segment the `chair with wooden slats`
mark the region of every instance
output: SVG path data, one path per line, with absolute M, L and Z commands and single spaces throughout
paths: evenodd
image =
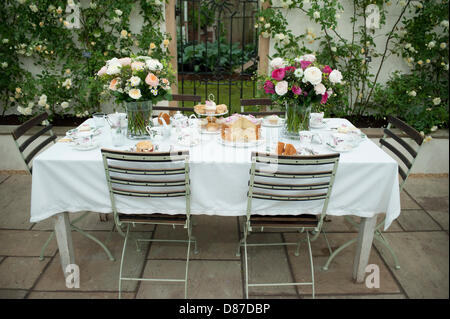
M 176 94 L 172 95 L 172 101 L 185 102 L 197 102 L 197 103 L 201 102 L 201 96 L 195 95 L 189 95 Z M 165 111 L 174 112 L 178 111 L 183 112 L 194 112 L 194 108 L 192 107 L 183 107 L 162 106 L 156 106 L 157 105 L 153 106 L 153 111 Z
M 12 137 L 30 174 L 32 174 L 32 160 L 38 153 L 51 143 L 55 143 L 57 137 L 52 130 L 53 126 L 50 124 L 39 126 L 43 121 L 48 119 L 48 113 L 42 113 L 27 121 L 11 132 Z M 71 221 L 70 224 L 71 229 L 76 231 L 95 242 L 102 247 L 110 260 L 114 261 L 114 258 L 109 250 L 100 240 L 78 228 L 75 224 L 90 213 L 86 212 L 79 217 Z M 45 251 L 55 234 L 53 231 L 42 247 L 39 259 L 43 261 Z M 39 138 L 44 138 L 44 140 L 36 145 L 35 144 Z M 19 144 L 22 138 L 29 135 L 32 135 Z M 46 136 L 48 132 L 49 136 L 47 138 Z
M 243 236 L 238 247 L 237 253 L 239 257 L 241 248 L 243 245 L 245 257 L 245 291 L 247 299 L 249 287 L 267 286 L 312 285 L 312 297 L 315 298 L 314 275 L 314 270 L 311 249 L 311 242 L 317 239 L 320 232 L 327 209 L 340 157 L 339 153 L 333 154 L 310 156 L 279 156 L 272 154 L 253 152 L 251 156 L 252 163 L 250 173 L 247 210 Z M 249 272 L 247 246 L 296 245 L 295 257 L 299 255 L 299 248 L 302 241 L 307 241 L 311 268 L 311 282 L 275 283 L 249 283 Z M 255 199 L 260 200 L 287 201 L 294 201 L 299 202 L 299 206 L 306 202 L 317 201 L 322 205 L 320 214 L 278 215 L 260 215 L 252 213 L 252 204 Z M 247 244 L 247 238 L 253 228 L 269 228 L 294 229 L 306 234 L 306 239 L 300 240 L 296 243 L 263 243 Z
M 285 112 L 281 111 L 261 111 L 247 112 L 245 111 L 245 107 L 250 106 L 257 106 L 259 107 L 272 106 L 272 100 L 267 98 L 256 98 L 252 99 L 242 99 L 240 100 L 241 108 L 241 114 L 248 115 L 252 115 L 256 117 L 261 117 L 271 115 L 285 116 Z
M 189 151 L 140 153 L 101 149 L 106 177 L 108 186 L 115 224 L 120 234 L 125 237 L 120 265 L 119 282 L 119 300 L 121 297 L 122 281 L 181 282 L 185 282 L 185 298 L 187 298 L 188 268 L 191 243 L 194 243 L 194 253 L 197 253 L 197 243 L 192 234 L 192 223 L 190 213 L 190 200 L 191 196 L 189 174 Z M 187 229 L 188 240 L 158 239 L 136 238 L 136 243 L 139 249 L 139 242 L 156 242 L 187 243 L 187 252 L 185 274 L 184 279 L 178 278 L 173 279 L 141 278 L 123 277 L 123 264 L 125 257 L 127 243 L 130 233 L 130 226 L 136 224 L 181 226 Z M 176 197 L 184 197 L 186 201 L 185 213 L 171 215 L 158 213 L 140 214 L 127 214 L 118 212 L 117 204 L 117 198 L 127 196 L 137 198 L 161 198 L 169 200 Z
M 399 187 L 401 193 L 416 159 L 423 145 L 424 138 L 420 134 L 419 132 L 401 120 L 392 116 L 388 116 L 388 125 L 384 130 L 384 134 L 380 141 L 380 148 L 386 147 L 396 158 L 399 163 L 398 172 L 401 178 L 401 181 Z M 396 269 L 400 269 L 398 258 L 387 240 L 382 233 L 382 228 L 385 222 L 385 217 L 375 228 L 374 238 L 384 245 L 386 247 L 393 257 Z M 357 238 L 354 238 L 339 247 L 331 254 L 326 263 L 322 268 L 325 271 L 329 269 L 329 266 L 332 260 L 344 249 L 357 241 Z M 345 216 L 346 220 L 354 226 L 354 227 L 359 228 L 359 224 L 349 217 Z M 402 139 L 401 134 L 412 140 L 411 144 Z M 400 132 L 396 132 L 391 128 L 396 127 Z

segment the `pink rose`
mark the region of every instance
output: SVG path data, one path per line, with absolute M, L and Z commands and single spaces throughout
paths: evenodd
M 267 80 L 264 84 L 264 89 L 267 94 L 274 94 L 275 92 L 274 88 L 274 84 L 271 81 Z
M 276 80 L 277 81 L 282 81 L 285 76 L 286 72 L 284 68 L 280 68 L 272 71 L 272 78 Z
M 301 67 L 304 71 L 312 62 L 303 60 L 301 61 L 300 62 Z
M 328 97 L 328 93 L 326 91 L 322 96 L 321 102 L 319 103 L 324 104 L 327 102 Z
M 97 75 L 99 76 L 103 76 L 102 75 L 106 74 L 107 68 L 108 67 L 104 66 L 98 71 Z
M 323 73 L 330 74 L 332 71 L 331 67 L 327 65 L 326 64 L 322 70 Z
M 295 84 L 292 88 L 292 92 L 296 95 L 298 95 L 302 94 L 302 91 L 300 87 L 299 86 L 295 86 Z
M 118 60 L 122 66 L 129 65 L 131 65 L 131 58 L 127 57 L 125 58 L 118 59 Z
M 150 86 L 154 87 L 158 86 L 159 82 L 158 76 L 157 78 L 153 73 L 148 73 L 148 74 L 145 79 L 146 84 L 148 84 Z
M 289 72 L 293 72 L 297 69 L 293 66 L 288 66 L 284 68 L 286 73 Z

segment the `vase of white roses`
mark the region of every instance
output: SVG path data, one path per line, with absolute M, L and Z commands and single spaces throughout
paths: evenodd
M 173 77 L 173 72 L 169 64 L 164 60 L 159 60 L 146 56 L 139 56 L 137 57 L 113 58 L 106 63 L 97 74 L 101 80 L 105 83 L 104 90 L 114 96 L 117 102 L 123 103 L 126 109 L 128 122 L 127 133 L 127 138 L 134 139 L 149 138 L 148 134 L 146 130 L 146 126 L 152 125 L 151 117 L 153 105 L 162 100 L 172 100 L 170 82 Z
M 323 66 L 318 64 L 314 55 L 307 54 L 291 60 L 278 57 L 272 60 L 270 64 L 272 70 L 270 76 L 264 79 L 263 87 L 266 94 L 269 94 L 273 102 L 278 105 L 285 108 L 286 113 L 285 124 L 283 131 L 283 135 L 288 138 L 299 139 L 300 131 L 309 130 L 309 121 L 311 109 L 314 105 L 327 103 L 328 99 L 333 93 L 332 87 L 342 82 L 342 75 L 338 70 L 334 70 L 328 65 Z

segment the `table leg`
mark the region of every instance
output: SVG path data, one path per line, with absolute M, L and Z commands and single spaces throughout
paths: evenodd
M 67 265 L 75 263 L 74 253 L 72 239 L 70 223 L 68 213 L 64 212 L 65 213 L 60 213 L 54 216 L 55 223 L 54 224 L 55 233 L 59 250 L 61 264 L 64 276 L 65 277 L 67 276 L 66 269 Z
M 369 258 L 371 250 L 373 239 L 377 218 L 376 214 L 375 216 L 370 218 L 362 217 L 361 219 L 356 250 L 353 267 L 353 279 L 358 283 L 362 283 L 365 278 L 365 270 L 368 263 Z

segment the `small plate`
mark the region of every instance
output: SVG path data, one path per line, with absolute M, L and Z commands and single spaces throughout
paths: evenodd
M 222 116 L 228 113 L 228 111 L 225 111 L 227 112 L 217 114 L 213 113 L 215 114 L 202 114 L 195 112 L 197 115 L 206 117 L 210 116 L 213 117 Z
M 87 151 L 92 150 L 98 147 L 98 143 L 94 141 L 93 142 L 88 144 L 86 143 L 81 143 L 83 144 L 78 143 L 74 143 L 71 145 L 70 145 L 73 149 L 81 151 Z
M 313 128 L 318 129 L 325 128 L 327 124 L 324 120 L 321 124 L 312 124 L 314 123 L 310 122 L 310 127 Z
M 265 117 L 262 122 L 262 126 L 269 127 L 281 127 L 283 126 L 285 121 L 281 118 L 279 119 L 277 124 L 273 124 L 269 122 Z
M 342 133 L 335 133 L 328 135 L 328 136 L 325 141 L 326 146 L 331 149 L 337 152 L 346 152 L 351 151 L 357 147 L 358 147 L 360 141 L 357 137 Z

